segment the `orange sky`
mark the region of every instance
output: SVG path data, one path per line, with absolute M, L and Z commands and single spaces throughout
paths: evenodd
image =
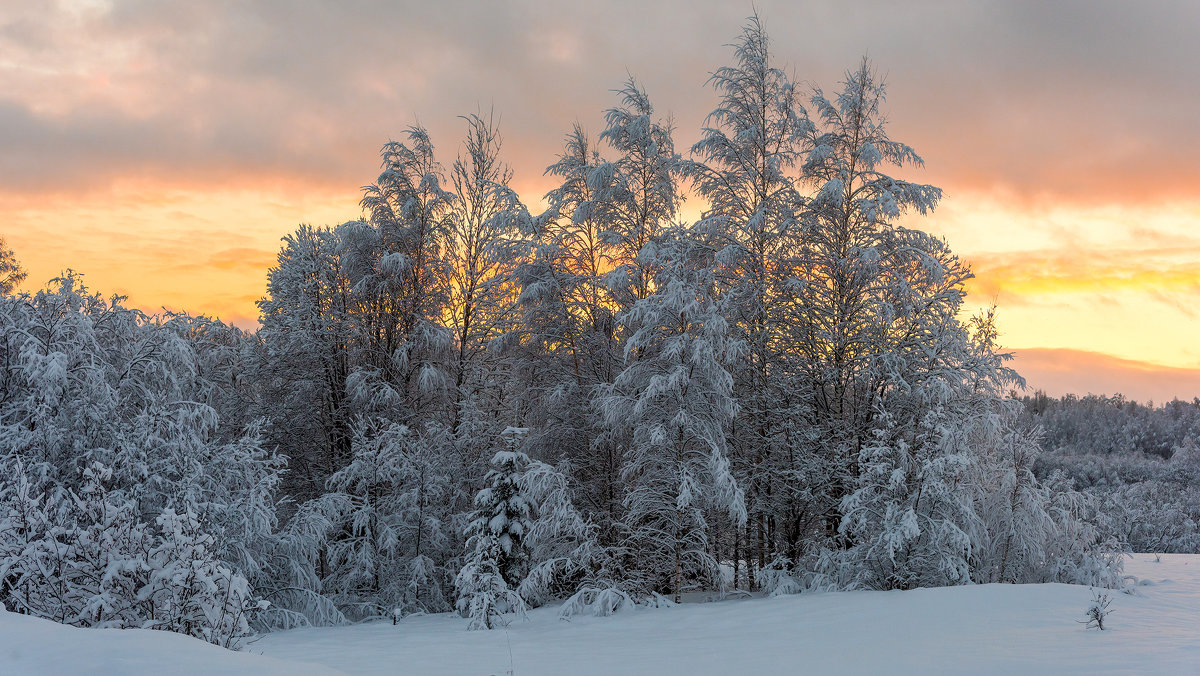
M 214 4 L 75 0 L 46 7 L 0 0 L 0 229 L 28 270 L 30 290 L 69 267 L 83 272 L 94 289 L 125 294 L 139 307 L 185 309 L 251 326 L 280 237 L 301 222 L 331 224 L 357 217 L 359 188 L 377 175 L 377 147 L 416 120 L 428 126 L 448 165 L 464 128 L 457 115 L 493 107 L 501 116 L 506 158 L 515 168 L 517 189 L 534 204 L 550 184 L 541 175 L 574 119 L 596 132 L 627 71 L 639 77 L 660 109 L 675 116 L 678 147 L 688 148 L 716 97 L 702 85 L 710 71 L 730 60 L 728 47 L 750 4 L 618 1 L 575 6 L 530 2 L 488 4 L 391 2 Z M 861 3 L 759 1 L 777 56 L 802 81 L 834 91 L 842 70 L 867 52 L 888 78 L 890 131 L 924 156 L 927 169 L 909 177 L 942 186 L 948 196 L 934 215 L 911 224 L 944 236 L 975 269 L 971 303 L 998 303 L 1003 337 L 1031 385 L 1054 392 L 1121 392 L 1140 400 L 1200 396 L 1200 317 L 1200 162 L 1194 155 L 1200 144 L 1200 48 L 1191 31 L 1200 24 L 1200 4 L 1091 2 Z

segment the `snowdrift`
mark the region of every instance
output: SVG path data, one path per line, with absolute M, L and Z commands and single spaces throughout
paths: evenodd
M 181 634 L 143 629 L 84 629 L 63 625 L 47 620 L 0 610 L 0 673 L 6 676 L 154 674 L 190 675 L 213 674 L 255 674 L 289 676 L 317 676 L 339 672 L 317 664 L 305 664 L 267 657 L 247 652 L 234 652 Z

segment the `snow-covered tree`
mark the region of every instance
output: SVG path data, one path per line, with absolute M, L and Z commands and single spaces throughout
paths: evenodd
M 615 318 L 618 304 L 605 276 L 618 262 L 615 248 L 606 237 L 600 206 L 604 187 L 602 178 L 610 168 L 580 124 L 565 137 L 563 152 L 545 172 L 561 182 L 546 195 L 549 209 L 530 223 L 530 253 L 517 272 L 520 294 L 522 343 L 528 355 L 522 368 L 527 386 L 525 396 L 535 404 L 525 422 L 531 429 L 529 451 L 554 462 L 560 459 L 569 448 L 578 467 L 594 476 L 578 497 L 607 525 L 612 523 L 618 510 L 619 494 L 615 445 L 603 435 L 588 405 L 596 385 L 611 382 L 619 367 L 619 331 Z
M 448 214 L 447 265 L 449 276 L 448 315 L 455 348 L 455 428 L 457 432 L 463 400 L 471 396 L 480 397 L 491 391 L 482 359 L 488 356 L 487 346 L 513 328 L 511 307 L 516 301 L 514 270 L 516 264 L 519 220 L 512 212 L 521 210 L 518 199 L 508 184 L 512 175 L 511 169 L 499 159 L 501 140 L 495 119 L 471 115 L 466 117 L 468 129 L 463 152 L 453 165 L 451 175 L 453 196 Z
M 1039 393 L 1025 399 L 1025 423 L 1043 428 L 1033 470 L 1040 479 L 1073 486 L 1089 497 L 1085 511 L 1093 516 L 1103 538 L 1113 538 L 1131 551 L 1200 553 L 1200 459 L 1195 439 L 1200 429 L 1200 402 L 1173 401 L 1161 406 L 1142 405 L 1122 397 L 1070 396 L 1055 400 Z
M 641 255 L 655 255 L 660 268 L 655 293 L 636 303 L 621 319 L 632 333 L 625 347 L 626 368 L 596 401 L 608 426 L 630 428 L 632 440 L 622 459 L 622 476 L 627 486 L 623 504 L 628 546 L 643 577 L 643 593 L 667 589 L 677 601 L 687 585 L 715 579 L 717 566 L 709 548 L 706 512 L 726 512 L 739 526 L 745 522 L 743 495 L 731 473 L 726 433 L 737 411 L 728 366 L 742 356 L 743 344 L 729 335 L 730 330 L 713 297 L 712 252 L 681 230 Z
M 758 15 L 750 17 L 733 47 L 735 63 L 715 70 L 708 82 L 720 95 L 719 105 L 706 119 L 701 139 L 691 150 L 697 160 L 687 164 L 687 173 L 709 206 L 696 227 L 716 250 L 716 294 L 733 336 L 745 344 L 745 358 L 731 366 L 739 412 L 731 437 L 733 467 L 746 493 L 751 532 L 745 533 L 760 568 L 768 559 L 769 526 L 780 509 L 775 503 L 797 488 L 780 479 L 797 470 L 794 463 L 798 456 L 788 435 L 788 422 L 794 415 L 789 409 L 785 364 L 795 356 L 781 352 L 780 333 L 783 327 L 789 264 L 802 233 L 800 217 L 804 201 L 797 189 L 796 169 L 811 125 L 791 78 L 773 59 L 770 41 Z M 741 531 L 735 528 L 733 562 L 752 558 L 740 553 Z
M 324 573 L 320 582 L 321 592 L 334 601 L 348 618 L 386 617 L 394 612 L 439 611 L 448 607 L 443 592 L 450 574 L 445 567 L 448 542 L 441 504 L 447 481 L 438 468 L 437 445 L 409 428 L 394 423 L 382 429 L 361 421 L 354 431 L 354 457 L 350 463 L 329 478 L 328 492 L 297 517 L 301 521 L 321 515 L 321 528 L 311 544 L 318 548 L 313 554 Z
M 383 169 L 375 183 L 365 187 L 361 204 L 367 219 L 341 227 L 342 265 L 352 289 L 352 337 L 355 355 L 346 387 L 358 395 L 356 414 L 382 418 L 419 429 L 421 420 L 443 418 L 451 407 L 453 337 L 444 320 L 453 286 L 452 282 L 450 212 L 455 195 L 443 187 L 445 175 L 427 131 L 414 125 L 405 132 L 405 141 L 386 143 L 381 152 Z
M 654 269 L 650 258 L 640 259 L 638 254 L 674 221 L 683 198 L 679 184 L 683 164 L 674 147 L 672 122 L 654 118 L 654 108 L 646 93 L 631 77 L 617 93 L 621 104 L 605 111 L 606 128 L 599 136 L 618 154 L 616 159 L 597 166 L 595 182 L 599 187 L 595 200 L 596 216 L 602 224 L 601 238 L 613 249 L 610 255 L 613 268 L 606 276 L 607 285 L 623 309 L 653 293 Z
M 267 272 L 267 296 L 259 301 L 261 327 L 257 334 L 258 343 L 251 359 L 251 373 L 259 385 L 260 399 L 254 407 L 268 422 L 265 430 L 269 443 L 290 459 L 285 487 L 290 495 L 302 500 L 320 495 L 326 478 L 349 460 L 351 438 L 350 427 L 351 413 L 347 404 L 347 382 L 351 367 L 350 354 L 351 288 L 341 268 L 339 231 L 303 226 L 285 238 L 275 266 Z
M 919 231 L 897 227 L 896 220 L 906 212 L 927 213 L 942 196 L 939 189 L 894 178 L 883 171 L 923 164 L 913 149 L 890 138 L 881 107 L 887 90 L 866 59 L 856 70 L 848 72 L 842 89 L 831 102 L 818 88 L 811 99 L 819 123 L 809 128 L 802 166 L 803 180 L 816 191 L 806 206 L 806 229 L 802 249 L 796 253 L 789 289 L 795 298 L 788 306 L 788 348 L 805 356 L 797 383 L 810 410 L 810 421 L 820 430 L 816 451 L 836 479 L 831 492 L 834 503 L 850 492 L 860 470 L 857 459 L 863 447 L 872 439 L 878 411 L 889 385 L 923 379 L 922 371 L 936 370 L 944 360 L 909 357 L 913 352 L 944 349 L 936 345 L 961 303 L 969 273 L 943 243 Z M 830 511 L 829 526 L 837 525 L 837 508 Z
M 382 249 L 371 258 L 357 261 L 356 291 L 387 304 L 379 309 L 391 315 L 392 321 L 379 326 L 384 355 L 400 347 L 405 337 L 416 333 L 419 323 L 437 321 L 448 290 L 443 254 L 446 241 L 447 213 L 454 196 L 443 188 L 444 176 L 442 168 L 435 158 L 433 143 L 425 129 L 415 126 L 405 131 L 406 141 L 385 143 L 381 152 L 383 170 L 376 182 L 364 188 L 362 206 L 379 237 Z
M 4 239 L 0 236 L 0 295 L 13 293 L 26 277 L 26 273 L 21 267 L 13 251 L 8 246 Z
M 491 462 L 493 468 L 485 479 L 486 486 L 475 497 L 476 512 L 468 527 L 470 534 L 483 534 L 496 540 L 499 548 L 497 567 L 507 583 L 514 587 L 520 582 L 527 564 L 527 552 L 524 543 L 525 535 L 529 531 L 532 507 L 525 492 L 522 477 L 530 460 L 520 449 L 528 429 L 508 427 L 503 434 L 505 448 L 494 455 Z
M 467 527 L 467 558 L 456 579 L 458 612 L 471 620 L 471 629 L 492 629 L 498 618 L 509 612 L 524 612 L 525 603 L 515 589 L 523 578 L 528 562 L 528 553 L 524 543 L 525 535 L 530 531 L 531 505 L 523 489 L 522 476 L 530 461 L 521 449 L 527 429 L 509 427 L 503 433 L 505 448 L 493 456 L 491 470 L 485 480 L 488 485 L 479 491 L 475 499 L 476 508 Z
M 4 490 L 0 529 L 5 543 L 0 568 L 6 607 L 69 624 L 88 626 L 139 626 L 146 618 L 136 596 L 145 583 L 149 568 L 145 556 L 153 538 L 144 523 L 139 523 L 134 513 L 137 506 L 119 493 L 113 493 L 104 485 L 112 479 L 111 471 L 97 463 L 86 468 L 78 494 L 28 475 L 20 461 L 10 461 L 6 468 L 14 482 Z

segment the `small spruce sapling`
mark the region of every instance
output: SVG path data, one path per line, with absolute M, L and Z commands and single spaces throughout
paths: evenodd
M 493 468 L 485 478 L 489 485 L 480 490 L 475 499 L 476 509 L 467 528 L 467 554 L 465 563 L 455 579 L 458 596 L 456 607 L 461 615 L 470 619 L 469 629 L 493 629 L 497 624 L 506 625 L 504 615 L 510 612 L 525 613 L 525 602 L 513 588 L 521 581 L 521 571 L 525 562 L 525 552 L 522 543 L 531 516 L 529 503 L 521 489 L 521 476 L 530 459 L 519 449 L 524 440 L 527 429 L 509 427 L 503 433 L 505 449 L 497 452 L 492 460 Z

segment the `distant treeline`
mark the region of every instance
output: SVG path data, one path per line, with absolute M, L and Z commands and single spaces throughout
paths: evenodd
M 1142 404 L 1125 398 L 1120 394 L 1112 396 L 1090 395 L 1081 397 L 1069 394 L 1055 399 L 1038 390 L 1034 395 L 1022 397 L 1026 416 L 1043 426 L 1044 434 L 1041 443 L 1044 450 L 1075 454 L 1119 455 L 1140 454 L 1169 459 L 1184 442 L 1200 435 L 1200 397 L 1187 402 L 1177 399 L 1162 405 Z

